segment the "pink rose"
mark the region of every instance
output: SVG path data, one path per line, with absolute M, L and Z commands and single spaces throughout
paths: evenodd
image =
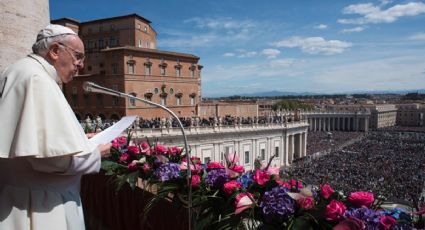
M 140 153 L 139 148 L 136 146 L 128 146 L 128 150 L 127 151 L 128 153 L 136 155 Z
M 124 145 L 127 144 L 127 138 L 122 136 L 120 137 L 118 137 L 117 140 L 120 145 Z
M 198 187 L 201 181 L 201 177 L 198 175 L 192 175 L 192 184 L 191 182 L 192 188 L 194 188 Z
M 253 203 L 253 195 L 250 193 L 240 193 L 236 196 L 235 205 L 235 209 L 236 207 L 235 213 L 236 215 L 249 208 Z
M 270 167 L 267 169 L 267 173 L 270 175 L 279 175 L 279 167 Z
M 229 164 L 231 165 L 238 164 L 239 162 L 239 156 L 235 153 L 228 153 L 226 156 L 226 158 Z
M 151 168 L 149 164 L 145 163 L 143 166 L 143 170 L 145 173 L 149 172 L 149 171 Z
M 141 145 L 142 150 L 150 149 L 150 147 L 148 143 L 147 142 L 143 142 Z
M 243 166 L 239 165 L 235 165 L 235 166 L 231 168 L 232 170 L 238 173 L 243 173 L 245 170 Z
M 321 194 L 325 199 L 329 199 L 330 196 L 335 192 L 329 184 L 325 184 L 320 186 L 321 188 Z
M 191 164 L 201 164 L 201 161 L 199 157 L 193 156 L 191 158 Z M 186 161 L 186 158 L 183 159 Z
M 314 201 L 313 197 L 304 197 L 297 200 L 297 202 L 300 206 L 302 209 L 309 210 L 313 208 L 314 206 Z
M 180 154 L 182 150 L 182 149 L 179 148 L 175 146 L 168 148 L 168 154 L 173 156 L 177 155 L 181 155 Z
M 393 217 L 389 216 L 382 216 L 380 219 L 380 227 L 381 227 L 385 230 L 389 230 L 396 222 L 396 221 Z
M 120 157 L 120 161 L 125 162 L 123 161 L 128 161 L 129 157 L 129 154 L 125 153 L 123 153 Z
M 325 215 L 325 219 L 329 221 L 337 221 L 341 219 L 346 210 L 346 206 L 341 202 L 336 200 L 332 200 L 326 207 Z
M 370 207 L 371 205 L 374 201 L 374 196 L 372 193 L 368 192 L 352 192 L 348 198 L 348 201 L 352 204 L 357 207 L 361 207 L 363 206 Z
M 131 163 L 127 165 L 129 166 L 127 166 L 129 171 L 137 171 L 137 163 L 135 162 L 131 162 Z
M 111 141 L 112 147 L 116 148 L 117 150 L 120 146 L 120 144 L 119 144 L 117 139 L 115 139 Z
M 202 170 L 202 166 L 198 164 L 194 165 L 192 164 L 190 165 L 191 171 L 194 174 L 199 174 Z M 182 162 L 180 165 L 180 170 L 187 170 L 187 162 L 183 161 Z
M 266 184 L 269 181 L 270 177 L 267 173 L 259 169 L 257 169 L 253 177 L 254 181 L 258 184 L 262 186 L 262 185 Z
M 210 169 L 220 169 L 225 167 L 220 163 L 218 162 L 209 162 L 207 168 Z
M 224 191 L 227 195 L 231 195 L 234 191 L 240 188 L 241 188 L 241 187 L 240 183 L 235 180 L 230 180 L 232 181 L 227 182 L 223 185 L 223 189 Z
M 280 179 L 277 179 L 275 180 L 277 184 L 283 187 L 285 187 L 289 189 L 291 189 L 291 185 L 289 183 L 284 181 Z
M 356 218 L 351 217 L 342 221 L 336 225 L 333 229 L 334 230 L 364 230 L 365 228 L 365 227 L 364 223 L 360 220 Z
M 157 144 L 154 149 L 155 154 L 166 154 L 168 150 L 167 147 L 159 144 Z

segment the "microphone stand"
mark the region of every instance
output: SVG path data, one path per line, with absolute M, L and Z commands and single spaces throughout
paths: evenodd
M 110 95 L 118 97 L 127 98 L 137 100 L 153 106 L 158 107 L 166 111 L 177 120 L 178 124 L 183 136 L 184 142 L 184 147 L 186 151 L 187 169 L 187 185 L 189 190 L 188 195 L 188 214 L 189 230 L 191 230 L 192 224 L 192 175 L 190 166 L 191 158 L 187 143 L 187 138 L 185 134 L 184 128 L 180 120 L 175 113 L 166 107 L 160 104 L 155 103 L 151 101 L 143 99 L 124 93 L 117 91 L 95 84 L 95 83 L 87 81 L 83 83 L 83 87 L 84 91 L 88 92 L 99 93 Z

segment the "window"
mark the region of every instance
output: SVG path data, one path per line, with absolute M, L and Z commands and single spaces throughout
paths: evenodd
M 129 63 L 127 64 L 128 66 L 128 74 L 134 74 L 134 63 Z
M 146 41 L 146 48 L 149 48 L 149 41 Z
M 161 76 L 165 76 L 166 74 L 166 65 L 160 65 L 160 74 Z
M 192 79 L 195 75 L 195 71 L 192 69 L 190 69 L 190 77 L 192 77 Z
M 146 64 L 145 62 L 145 75 L 151 75 L 151 64 Z
M 114 96 L 112 98 L 112 106 L 117 106 L 118 104 L 118 97 Z
M 137 27 L 137 29 L 141 29 L 141 26 L 138 22 Z
M 165 106 L 166 104 L 166 96 L 161 96 L 160 99 L 160 104 Z
M 99 48 L 101 49 L 105 47 L 104 41 L 103 38 L 100 38 L 98 42 L 99 44 Z
M 262 149 L 260 150 L 261 154 L 261 160 L 264 161 L 265 159 L 265 149 Z
M 181 105 L 181 97 L 176 97 L 176 105 Z
M 140 38 L 138 41 L 138 47 L 142 48 L 143 44 L 143 42 Z
M 193 105 L 191 106 L 195 105 L 195 98 L 196 97 L 192 96 L 190 98 L 190 105 Z
M 249 151 L 245 151 L 244 156 L 245 154 L 245 164 L 249 164 L 250 162 L 250 152 Z
M 112 66 L 112 73 L 114 74 L 118 74 L 118 64 L 117 63 L 113 63 Z
M 129 102 L 130 106 L 135 106 L 135 102 L 136 103 L 134 98 L 129 98 Z M 135 93 L 130 93 L 131 96 L 137 97 L 137 94 Z
M 279 157 L 279 148 L 277 145 L 275 148 L 275 153 L 276 157 Z
M 181 75 L 181 65 L 176 65 L 175 68 L 175 75 L 176 77 L 180 77 Z
M 110 47 L 114 47 L 117 46 L 117 41 L 115 37 L 110 37 L 109 42 Z

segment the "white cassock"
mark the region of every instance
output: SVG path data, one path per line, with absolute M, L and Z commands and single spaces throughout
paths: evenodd
M 0 77 L 0 230 L 51 230 L 73 229 L 80 230 L 85 228 L 82 207 L 79 192 L 81 175 L 98 172 L 100 168 L 100 154 L 97 148 L 89 142 L 57 83 L 59 79 L 53 66 L 40 56 L 31 54 L 9 67 Z

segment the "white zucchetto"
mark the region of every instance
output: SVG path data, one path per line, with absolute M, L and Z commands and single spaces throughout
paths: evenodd
M 36 42 L 40 41 L 40 40 L 61 35 L 78 35 L 73 30 L 67 27 L 59 25 L 53 24 L 49 24 L 37 34 L 37 37 Z

